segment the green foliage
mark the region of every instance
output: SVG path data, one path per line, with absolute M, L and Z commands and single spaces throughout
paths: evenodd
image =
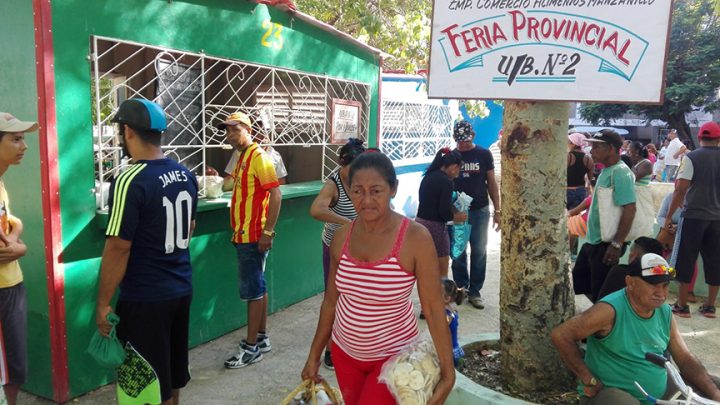
M 608 104 L 582 103 L 579 108 L 579 112 L 582 118 L 594 125 L 598 125 L 602 124 L 607 126 L 611 125 L 610 120 L 620 118 L 628 111 L 629 107 L 628 105 L 620 104 Z
M 392 56 L 384 61 L 384 69 L 389 70 L 401 70 L 410 74 L 427 67 L 431 23 L 430 18 L 432 5 L 430 0 L 397 0 L 393 1 L 373 0 L 362 1 L 358 0 L 307 0 L 296 2 L 298 9 L 362 41 L 387 53 Z
M 665 101 L 660 105 L 583 104 L 580 109 L 581 116 L 586 120 L 594 123 L 607 122 L 622 115 L 622 110 L 643 116 L 648 119 L 661 119 L 689 138 L 689 128 L 684 115 L 701 106 L 707 112 L 720 108 L 717 91 L 720 86 L 720 14 L 715 14 L 715 8 L 720 6 L 720 0 L 676 0 L 674 4 L 670 42 L 666 72 Z
M 111 115 L 116 103 L 115 98 L 109 95 L 113 87 L 113 83 L 111 79 L 107 78 L 100 78 L 100 97 L 102 101 L 100 107 L 100 118 L 103 122 Z M 96 97 L 96 81 L 94 76 L 91 81 L 91 96 L 92 104 L 91 115 L 93 124 L 97 124 Z
M 426 69 L 428 64 L 432 4 L 430 0 L 397 0 L 393 1 L 373 0 L 364 1 L 352 0 L 306 0 L 297 2 L 298 8 L 303 12 L 311 15 L 392 56 L 384 60 L 383 69 L 388 70 L 398 70 L 408 73 L 415 73 L 419 70 Z M 481 100 L 461 100 L 470 118 L 485 118 L 490 114 L 486 102 Z
M 477 118 L 486 118 L 490 113 L 489 109 L 485 101 L 481 100 L 461 100 L 460 102 L 465 106 L 467 114 L 470 119 Z

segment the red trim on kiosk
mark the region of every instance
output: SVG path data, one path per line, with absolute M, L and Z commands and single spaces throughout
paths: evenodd
M 51 7 L 50 0 L 33 0 L 36 53 L 36 68 L 38 103 L 38 122 L 39 122 L 42 198 L 47 280 L 49 301 L 49 311 L 53 397 L 56 402 L 64 402 L 69 400 L 69 380 L 65 315 L 64 288 L 64 269 L 61 261 L 62 243 L 59 188 L 58 151 L 57 137 L 55 93 L 54 54 L 52 31 Z

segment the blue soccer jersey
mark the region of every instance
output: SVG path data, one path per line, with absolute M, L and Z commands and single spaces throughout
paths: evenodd
M 106 233 L 106 237 L 119 237 L 132 243 L 127 269 L 120 286 L 120 299 L 130 301 L 157 301 L 181 297 L 192 293 L 191 266 L 189 250 L 190 228 L 196 214 L 198 186 L 195 176 L 183 166 L 172 160 L 166 159 L 138 161 L 117 177 L 110 186 L 109 209 L 110 216 Z

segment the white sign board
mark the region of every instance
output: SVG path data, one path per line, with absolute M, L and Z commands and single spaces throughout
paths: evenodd
M 665 66 L 672 0 L 434 0 L 428 92 L 432 98 L 548 100 L 656 103 L 662 102 Z
M 350 100 L 332 99 L 332 116 L 331 139 L 331 143 L 336 144 L 345 144 L 351 138 L 360 138 L 360 115 L 361 103 Z

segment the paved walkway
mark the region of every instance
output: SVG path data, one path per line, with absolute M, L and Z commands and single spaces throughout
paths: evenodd
M 245 335 L 245 328 L 240 329 L 191 350 L 190 357 L 192 380 L 181 393 L 182 404 L 225 405 L 256 405 L 278 404 L 300 381 L 300 372 L 304 364 L 315 329 L 322 296 L 317 295 L 270 316 L 268 322 L 273 349 L 261 362 L 243 369 L 228 370 L 223 367 L 223 361 Z M 465 336 L 499 331 L 499 299 L 500 239 L 499 234 L 489 230 L 488 275 L 483 292 L 487 309 L 478 310 L 466 304 L 459 308 L 461 322 L 460 333 Z M 720 320 L 711 320 L 695 314 L 691 319 L 676 318 L 681 328 L 682 333 L 691 350 L 698 356 L 712 374 L 720 375 Z M 111 404 L 115 402 L 114 385 L 109 385 L 70 402 L 74 404 Z M 28 394 L 21 394 L 20 405 L 52 404 L 47 401 Z M 577 297 L 576 306 L 578 311 L 588 308 L 589 302 L 583 297 Z M 337 386 L 333 373 L 322 368 L 322 373 L 333 385 Z M 419 308 L 418 298 L 414 296 L 415 304 Z M 697 303 L 691 308 L 697 312 Z

